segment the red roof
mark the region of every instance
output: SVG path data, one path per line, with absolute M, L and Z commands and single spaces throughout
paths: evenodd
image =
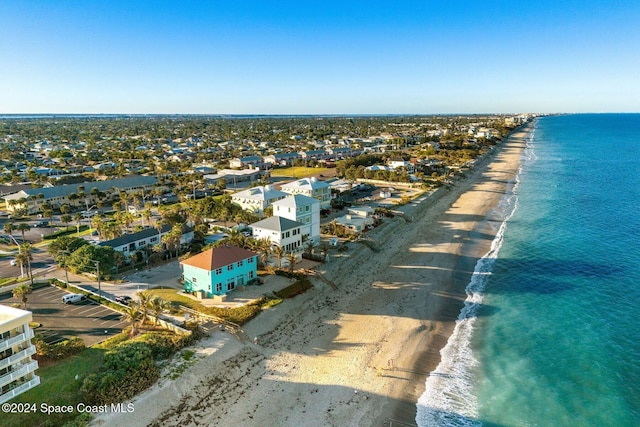
M 251 257 L 257 256 L 257 254 L 253 252 L 236 246 L 229 245 L 216 247 L 196 255 L 181 262 L 182 264 L 191 266 L 210 271 L 220 268 L 236 262 L 244 260 Z

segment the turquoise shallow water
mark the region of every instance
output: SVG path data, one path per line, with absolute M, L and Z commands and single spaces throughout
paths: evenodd
M 537 123 L 524 157 L 517 183 L 500 208 L 506 220 L 494 244 L 494 251 L 480 262 L 469 289 L 471 295 L 456 331 L 443 353 L 443 362 L 427 382 L 427 391 L 418 404 L 419 425 L 549 426 L 640 426 L 640 318 L 637 307 L 640 300 L 640 115 L 571 115 L 541 118 Z

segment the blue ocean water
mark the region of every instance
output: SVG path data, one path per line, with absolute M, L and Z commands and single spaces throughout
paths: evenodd
M 640 114 L 552 116 L 539 119 L 529 138 L 517 182 L 502 202 L 505 220 L 490 253 L 479 262 L 468 290 L 470 295 L 455 332 L 442 353 L 442 363 L 427 381 L 427 390 L 418 403 L 418 422 L 420 426 L 447 425 L 524 426 L 639 426 L 640 420 L 640 241 Z

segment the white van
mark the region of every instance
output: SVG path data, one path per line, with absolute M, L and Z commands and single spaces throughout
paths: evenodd
M 76 303 L 81 301 L 86 297 L 82 294 L 67 294 L 62 297 L 62 302 L 65 304 L 69 304 Z

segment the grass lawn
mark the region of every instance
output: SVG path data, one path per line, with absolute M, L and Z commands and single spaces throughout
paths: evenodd
M 289 167 L 285 168 L 279 168 L 271 170 L 270 175 L 273 177 L 290 177 L 298 179 L 318 174 L 320 174 L 329 170 L 329 168 L 317 167 L 318 168 L 308 167 Z
M 188 307 L 194 310 L 202 311 L 205 308 L 200 303 L 190 298 L 178 294 L 175 289 L 163 289 L 150 289 L 149 293 L 155 296 L 158 296 L 163 299 L 170 302 Z
M 99 348 L 88 348 L 80 353 L 65 360 L 40 368 L 36 372 L 41 381 L 40 385 L 16 397 L 11 402 L 37 404 L 35 413 L 7 414 L 2 414 L 2 425 L 8 427 L 17 427 L 43 425 L 46 421 L 51 425 L 62 425 L 66 422 L 74 419 L 80 414 L 74 409 L 79 402 L 83 402 L 80 388 L 85 377 L 97 371 L 102 363 L 103 354 L 107 350 Z M 41 403 L 52 405 L 70 405 L 74 408 L 71 414 L 46 414 L 41 412 Z

